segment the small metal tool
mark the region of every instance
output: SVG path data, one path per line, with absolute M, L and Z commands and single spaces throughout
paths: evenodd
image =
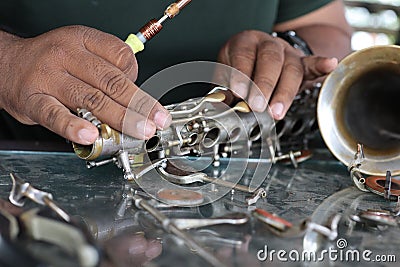
M 215 246 L 222 245 L 220 246 L 227 247 L 239 248 L 244 244 L 243 240 L 239 238 L 235 238 L 231 236 L 224 236 L 217 232 L 213 230 L 207 229 L 199 229 L 201 230 L 193 231 L 191 234 L 193 235 L 194 239 L 206 245 Z
M 255 191 L 253 195 L 250 197 L 246 197 L 246 202 L 248 206 L 255 204 L 261 198 L 266 198 L 267 194 L 266 190 L 263 188 L 259 188 L 259 189 Z
M 330 224 L 329 227 L 312 222 L 308 222 L 307 225 L 307 230 L 312 231 L 314 231 L 324 236 L 330 240 L 335 240 L 338 236 L 338 225 L 340 221 L 341 217 L 341 215 L 340 214 L 336 214 L 332 219 Z
M 231 213 L 233 214 L 228 214 L 224 216 L 213 218 L 202 219 L 184 218 L 174 219 L 170 219 L 170 221 L 174 223 L 174 225 L 180 229 L 190 229 L 202 227 L 215 225 L 222 224 L 226 224 L 237 225 L 246 223 L 249 219 L 248 215 L 244 213 Z
M 137 34 L 130 34 L 125 42 L 131 47 L 134 53 L 138 53 L 144 49 L 144 44 L 150 40 L 162 30 L 163 26 L 162 24 L 169 18 L 171 19 L 178 15 L 181 10 L 192 1 L 190 0 L 180 0 L 171 4 L 167 8 L 164 12 L 163 16 L 158 20 L 154 19 L 151 20 L 141 28 Z
M 135 178 L 139 178 L 141 177 L 150 171 L 155 168 L 159 168 L 163 169 L 167 166 L 166 165 L 167 160 L 162 158 L 153 161 L 149 163 L 143 164 L 142 166 L 138 167 L 135 168 Z
M 86 167 L 89 169 L 93 169 L 91 168 L 102 166 L 111 163 L 117 163 L 118 161 L 119 160 L 115 157 L 112 157 L 112 158 L 99 161 L 87 161 L 86 163 Z
M 204 173 L 200 172 L 194 173 L 187 175 L 182 176 L 169 173 L 162 168 L 158 168 L 159 172 L 168 180 L 171 182 L 179 184 L 190 184 L 196 182 L 207 182 L 226 187 L 240 191 L 248 193 L 252 193 L 255 191 L 250 188 L 246 186 L 234 183 L 216 178 L 210 177 Z
M 301 151 L 297 151 L 293 152 L 294 151 L 290 151 L 286 154 L 280 155 L 275 156 L 273 159 L 273 163 L 275 163 L 279 161 L 288 162 L 290 162 L 296 169 L 298 166 L 298 162 L 297 158 L 301 156 L 302 154 L 302 152 Z
M 24 181 L 13 173 L 9 173 L 13 183 L 11 191 L 9 197 L 10 202 L 17 206 L 21 207 L 26 203 L 24 198 L 28 198 L 33 201 L 41 205 L 47 206 L 56 213 L 64 220 L 67 222 L 70 222 L 70 217 L 65 211 L 55 204 L 52 194 L 39 190 L 35 188 L 29 183 Z
M 98 128 L 100 128 L 102 123 L 95 117 L 92 113 L 85 109 L 78 108 L 77 110 L 78 116 L 90 122 Z
M 386 173 L 386 178 L 384 192 L 384 198 L 386 199 L 390 199 L 391 193 L 392 177 L 391 173 L 392 172 L 388 171 Z
M 350 176 L 355 186 L 360 190 L 365 192 L 369 192 L 369 191 L 365 186 L 365 179 L 361 173 L 359 169 L 361 165 L 365 158 L 363 146 L 362 144 L 357 144 L 357 151 L 352 162 L 349 165 L 348 169 L 350 173 Z

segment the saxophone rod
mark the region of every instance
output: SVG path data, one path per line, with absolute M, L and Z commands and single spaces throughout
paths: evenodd
M 213 266 L 217 267 L 221 267 L 226 266 L 218 260 L 214 255 L 206 250 L 199 244 L 189 235 L 185 232 L 181 230 L 167 217 L 144 199 L 136 194 L 134 194 L 133 199 L 134 203 L 137 208 L 142 209 L 150 213 L 154 218 L 160 222 L 164 230 L 175 235 L 185 242 L 188 247 L 195 252 L 206 261 Z

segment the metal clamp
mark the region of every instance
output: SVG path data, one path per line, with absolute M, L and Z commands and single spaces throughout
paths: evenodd
M 9 195 L 9 199 L 11 203 L 21 208 L 25 203 L 25 198 L 28 198 L 33 201 L 41 205 L 47 206 L 60 216 L 64 220 L 67 222 L 70 222 L 70 217 L 64 210 L 57 206 L 53 200 L 52 194 L 39 190 L 35 188 L 29 183 L 24 181 L 11 172 L 10 176 L 13 182 L 12 189 Z
M 354 185 L 360 190 L 365 192 L 369 192 L 365 185 L 365 179 L 361 173 L 359 169 L 361 165 L 365 158 L 364 152 L 362 144 L 357 144 L 357 151 L 354 157 L 354 159 L 349 166 L 348 169 L 350 173 L 350 176 L 352 180 Z
M 255 193 L 250 197 L 245 198 L 247 205 L 250 205 L 248 206 L 255 204 L 261 198 L 265 198 L 267 197 L 267 193 L 265 189 L 263 188 L 259 188 L 259 189 L 255 191 Z

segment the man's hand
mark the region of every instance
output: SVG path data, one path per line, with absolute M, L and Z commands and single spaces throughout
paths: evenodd
M 283 32 L 289 30 L 295 30 L 309 45 L 316 56 L 305 57 L 302 52 L 292 47 L 282 39 L 273 37 L 267 33 L 256 31 L 248 31 L 240 33 L 229 40 L 220 52 L 219 61 L 238 69 L 252 79 L 259 88 L 261 92 L 252 88 L 248 88 L 248 82 L 242 85 L 243 77 L 237 74 L 230 77 L 230 85 L 232 90 L 242 97 L 248 96 L 249 105 L 256 111 L 263 111 L 269 102 L 273 117 L 278 120 L 283 118 L 299 89 L 318 78 L 322 77 L 329 73 L 337 66 L 337 62 L 351 52 L 351 34 L 352 30 L 346 20 L 343 1 L 336 0 L 303 16 L 274 25 L 273 30 Z
M 127 127 L 125 124 L 126 134 L 143 139 L 150 138 L 157 129 L 168 127 L 171 121 L 171 116 L 157 101 L 141 90 L 134 83 L 137 76 L 137 65 L 135 56 L 129 46 L 116 37 L 85 26 L 68 26 L 51 31 L 34 38 L 24 39 L 0 31 L 0 73 L 2 80 L 0 91 L 0 108 L 3 108 L 19 121 L 26 124 L 40 124 L 60 135 L 74 142 L 86 145 L 94 142 L 98 135 L 98 129 L 89 122 L 75 116 L 70 110 L 75 111 L 79 108 L 84 108 L 90 111 L 103 122 L 121 132 L 124 118 L 128 106 L 137 114 Z
M 285 115 L 302 84 L 308 81 L 312 81 L 329 73 L 337 66 L 337 59 L 315 56 L 311 56 L 305 57 L 303 53 L 299 50 L 294 48 L 281 38 L 276 38 L 266 33 L 258 31 L 246 31 L 233 36 L 225 45 L 220 52 L 219 57 L 220 62 L 231 66 L 237 69 L 253 80 L 256 86 L 251 86 L 243 75 L 233 72 L 229 82 L 231 90 L 240 97 L 244 99 L 247 97 L 250 107 L 255 111 L 260 112 L 264 111 L 269 103 L 273 117 L 278 120 L 282 119 Z

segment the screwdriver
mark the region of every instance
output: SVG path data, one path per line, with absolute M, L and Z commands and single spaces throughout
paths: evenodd
M 171 19 L 178 15 L 181 10 L 192 1 L 190 0 L 180 0 L 168 6 L 166 10 L 165 9 L 164 14 L 159 20 L 153 19 L 151 20 L 140 29 L 138 33 L 134 34 L 130 34 L 125 42 L 129 45 L 135 54 L 143 50 L 144 50 L 144 44 L 151 39 L 160 32 L 163 27 L 162 24 L 169 18 Z

